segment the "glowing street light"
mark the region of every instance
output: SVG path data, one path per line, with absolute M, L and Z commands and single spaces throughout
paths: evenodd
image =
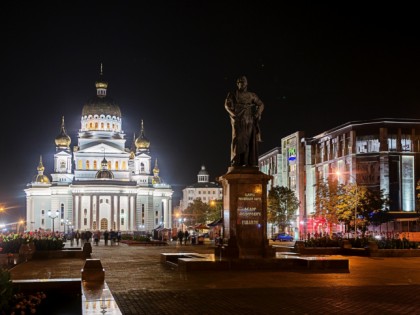
M 54 234 L 54 223 L 55 219 L 59 216 L 59 211 L 57 210 L 55 211 L 55 215 L 52 214 L 51 210 L 48 211 L 48 215 L 52 220 L 52 231 Z

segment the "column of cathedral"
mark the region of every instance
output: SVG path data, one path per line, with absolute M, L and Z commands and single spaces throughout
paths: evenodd
M 115 195 L 111 195 L 111 214 L 110 212 L 111 220 L 110 229 L 114 229 L 114 214 L 115 210 L 114 203 L 114 199 Z M 119 195 L 117 199 L 118 201 L 118 207 L 117 207 L 119 210 L 119 197 L 120 199 Z
M 100 216 L 99 211 L 99 195 L 96 195 L 96 220 L 95 218 L 96 222 L 96 229 L 99 230 L 100 230 L 100 224 L 99 220 Z
M 120 211 L 121 213 L 120 204 L 120 197 L 118 197 L 118 203 L 117 210 L 116 229 L 119 230 L 120 230 Z

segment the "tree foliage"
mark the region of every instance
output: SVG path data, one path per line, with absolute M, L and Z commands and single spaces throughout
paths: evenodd
M 331 181 L 327 182 L 320 182 L 318 185 L 317 193 L 315 197 L 315 215 L 319 218 L 323 218 L 331 231 L 332 224 L 338 224 L 343 214 L 339 212 L 342 210 L 342 202 L 341 197 L 343 193 L 343 185 L 339 184 L 338 185 L 338 181 Z
M 286 187 L 281 186 L 276 186 L 269 191 L 267 203 L 267 221 L 272 224 L 278 226 L 281 231 L 284 231 L 286 227 L 290 225 L 292 221 L 296 219 L 296 211 L 299 206 L 299 202 L 296 196 L 294 191 Z
M 209 204 L 205 203 L 199 198 L 197 198 L 183 211 L 182 216 L 186 219 L 185 224 L 193 226 L 201 223 L 205 224 L 208 220 L 209 222 L 211 217 L 210 214 L 215 211 L 214 210 Z
M 370 224 L 378 225 L 390 220 L 388 209 L 389 201 L 383 190 L 376 190 L 352 183 L 344 185 L 337 182 L 337 181 L 319 182 L 316 197 L 316 216 L 324 218 L 329 223 L 345 223 L 347 226 L 360 229 L 364 235 Z

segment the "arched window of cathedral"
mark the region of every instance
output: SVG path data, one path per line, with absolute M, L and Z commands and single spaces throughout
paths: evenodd
M 121 213 L 123 216 L 124 212 L 124 209 L 121 209 Z
M 98 122 L 95 122 L 95 129 L 98 129 Z
M 115 170 L 118 170 L 119 168 L 119 164 L 117 160 L 115 163 Z
M 96 170 L 97 170 L 97 162 L 95 159 L 94 161 L 93 164 L 94 162 L 93 169 Z
M 112 127 L 113 131 L 115 128 L 115 124 L 113 122 Z
M 84 218 L 84 224 L 86 227 L 87 223 L 87 218 Z
M 86 162 L 86 168 L 87 170 L 90 169 L 90 162 L 88 159 Z
M 107 123 L 107 128 L 109 131 L 110 127 L 110 123 Z
M 63 219 L 64 219 L 64 205 L 65 204 L 61 203 L 60 208 L 60 218 Z
M 104 129 L 104 123 L 102 121 L 101 125 L 101 129 Z
M 124 218 L 122 216 L 121 221 L 121 223 L 119 224 L 124 225 Z
M 108 161 L 108 170 L 111 170 L 111 161 Z
M 122 169 L 125 170 L 127 169 L 126 161 L 123 161 L 122 164 Z
M 61 161 L 60 164 L 60 169 L 63 171 L 67 170 L 66 169 L 66 162 L 65 161 Z
M 90 129 L 94 128 L 93 127 L 93 123 L 91 121 L 89 125 Z
M 83 163 L 82 165 L 82 160 L 78 160 L 78 164 L 77 162 L 78 165 L 78 169 L 82 169 L 83 165 L 82 167 Z
M 140 166 L 140 171 L 143 172 L 145 171 L 145 168 L 144 163 L 141 163 Z
M 41 210 L 41 214 L 44 215 L 45 214 L 45 210 Z
M 87 216 L 87 209 L 85 207 L 84 212 L 84 216 Z
M 101 219 L 100 223 L 101 227 L 101 230 L 107 230 L 108 228 L 108 220 L 106 218 L 102 218 L 104 219 Z

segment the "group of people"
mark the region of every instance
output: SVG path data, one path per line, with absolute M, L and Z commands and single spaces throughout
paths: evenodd
M 92 236 L 92 232 L 90 231 L 84 231 L 80 232 L 79 230 L 73 231 L 75 230 L 71 230 L 66 236 L 66 239 L 70 240 L 71 246 L 73 246 L 75 241 L 76 241 L 76 245 L 79 246 L 79 244 L 83 246 L 83 245 L 85 242 L 89 242 Z
M 121 230 L 115 231 L 113 229 L 109 230 L 111 231 L 105 230 L 102 234 L 100 230 L 95 231 L 93 234 L 93 239 L 96 246 L 98 246 L 101 238 L 102 235 L 103 237 L 105 246 L 107 246 L 110 241 L 111 246 L 114 244 L 119 244 L 121 240 Z
M 188 230 L 185 231 L 185 232 L 181 230 L 179 230 L 177 234 L 177 238 L 180 245 L 182 245 L 184 241 L 184 245 L 187 245 L 187 243 L 189 240 L 189 235 L 190 237 Z
M 90 242 L 91 238 L 95 245 L 99 245 L 99 242 L 102 236 L 106 246 L 110 242 L 111 245 L 115 244 L 119 244 L 121 240 L 121 230 L 115 231 L 111 229 L 110 231 L 106 230 L 103 233 L 99 230 L 94 231 L 93 233 L 90 231 L 83 231 L 75 230 L 77 231 L 71 230 L 66 236 L 70 243 L 73 247 L 75 242 L 77 247 L 79 245 L 83 246 L 85 242 Z

